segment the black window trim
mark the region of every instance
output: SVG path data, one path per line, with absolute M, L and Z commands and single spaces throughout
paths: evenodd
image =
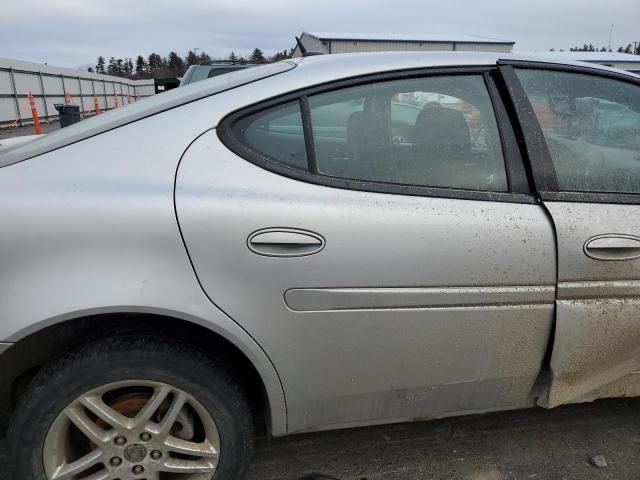
M 314 175 L 318 175 L 318 169 L 317 165 L 315 143 L 313 135 L 313 129 L 309 103 L 307 94 L 300 97 L 299 102 L 300 111 L 303 125 L 303 132 L 305 143 L 308 168 L 310 174 Z
M 539 61 L 507 60 L 498 61 L 500 71 L 507 85 L 514 106 L 517 112 L 528 155 L 528 162 L 532 170 L 536 189 L 541 200 L 572 202 L 617 204 L 640 204 L 640 193 L 608 192 L 591 192 L 563 191 L 559 188 L 555 171 L 547 144 L 530 102 L 515 72 L 515 68 L 524 69 L 531 69 L 583 74 L 621 81 L 640 86 L 640 78 L 636 78 L 623 73 L 585 66 L 558 64 Z
M 497 81 L 500 81 L 498 68 L 485 73 L 485 83 L 487 87 L 494 111 L 499 132 L 508 179 L 509 190 L 513 193 L 520 193 L 526 195 L 531 195 L 532 190 L 530 184 L 526 167 L 514 128 L 514 124 L 517 124 L 517 119 L 514 121 L 509 114 L 507 108 L 508 104 L 508 100 L 504 98 L 500 91 Z
M 378 193 L 485 201 L 530 204 L 538 203 L 538 199 L 531 194 L 527 183 L 523 184 L 521 175 L 525 169 L 520 151 L 516 144 L 509 140 L 514 134 L 512 126 L 504 108 L 503 101 L 488 73 L 499 71 L 496 65 L 481 66 L 429 67 L 425 68 L 400 70 L 364 75 L 328 82 L 278 96 L 244 107 L 229 114 L 220 121 L 217 130 L 218 136 L 224 145 L 239 156 L 262 168 L 287 177 L 313 184 L 337 188 Z M 409 79 L 429 76 L 478 74 L 482 75 L 491 101 L 500 136 L 508 181 L 509 192 L 498 192 L 400 184 L 365 180 L 349 179 L 317 173 L 317 169 L 308 101 L 309 96 L 335 90 L 378 82 Z M 244 117 L 282 105 L 288 104 L 298 102 L 301 112 L 305 141 L 308 169 L 303 169 L 274 160 L 253 150 L 242 142 L 234 132 L 234 125 Z M 518 179 L 512 187 L 511 178 Z

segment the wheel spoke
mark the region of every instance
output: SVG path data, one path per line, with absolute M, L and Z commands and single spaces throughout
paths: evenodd
M 165 436 L 169 434 L 179 414 L 185 403 L 187 397 L 186 393 L 180 391 L 176 393 L 175 392 L 172 403 L 162 419 L 159 426 L 159 435 Z
M 86 477 L 83 477 L 82 480 L 107 480 L 111 478 L 109 472 L 105 470 L 100 471 L 92 474 Z
M 191 479 L 210 478 L 216 473 L 220 459 L 220 435 L 215 421 L 210 413 L 195 397 L 175 386 L 151 380 L 125 379 L 99 386 L 78 396 L 54 419 L 44 440 L 42 458 L 45 476 L 51 480 L 121 480 L 130 479 L 159 480 L 165 477 Z
M 79 459 L 63 466 L 56 472 L 52 478 L 52 480 L 67 480 L 71 479 L 75 476 L 81 474 L 102 461 L 103 453 L 100 449 L 95 449 Z M 97 476 L 94 478 L 107 478 L 108 472 L 96 472 L 96 474 L 100 474 L 103 476 Z M 93 478 L 93 474 L 92 476 L 88 478 Z
M 128 430 L 133 428 L 134 422 L 133 420 L 117 412 L 110 407 L 97 395 L 87 395 L 79 399 L 80 403 L 100 419 L 112 427 L 119 430 Z
M 154 393 L 143 408 L 136 416 L 134 420 L 135 424 L 138 425 L 145 426 L 167 397 L 171 391 L 170 387 L 166 385 L 155 388 Z
M 170 473 L 180 473 L 184 474 L 191 473 L 195 474 L 200 473 L 213 473 L 215 470 L 216 462 L 211 460 L 201 459 L 196 460 L 176 459 L 173 458 L 166 461 L 159 467 L 159 471 Z
M 82 407 L 78 405 L 74 405 L 65 409 L 64 413 L 69 420 L 92 442 L 96 444 L 101 444 L 108 441 L 112 435 L 110 433 L 99 426 L 87 416 Z
M 183 440 L 173 436 L 169 435 L 164 444 L 171 452 L 181 454 L 197 457 L 217 459 L 220 453 L 207 441 L 200 443 L 191 442 L 186 440 Z

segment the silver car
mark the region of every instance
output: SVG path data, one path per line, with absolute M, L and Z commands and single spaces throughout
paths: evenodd
M 619 120 L 640 114 L 640 76 L 593 65 L 556 63 L 545 58 L 473 53 L 375 53 L 317 56 L 252 68 L 200 82 L 101 116 L 6 151 L 0 157 L 0 272 L 1 406 L 15 478 L 41 480 L 109 480 L 121 479 L 233 480 L 245 477 L 255 435 L 271 436 L 538 406 L 546 408 L 605 397 L 640 396 L 640 149 L 637 123 Z

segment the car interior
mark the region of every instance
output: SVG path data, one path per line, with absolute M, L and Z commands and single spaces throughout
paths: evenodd
M 384 83 L 349 88 L 309 97 L 309 102 L 318 173 L 334 177 L 399 184 L 478 190 L 506 191 L 507 182 L 499 135 L 491 103 L 480 76 L 479 83 L 468 81 L 474 77 L 460 77 L 452 82 L 439 78 L 427 91 L 419 79 Z M 253 116 L 241 127 L 245 142 L 256 151 L 273 159 L 306 169 L 306 156 L 301 117 L 297 102 Z
M 528 95 L 546 140 L 557 175 L 560 188 L 567 191 L 640 193 L 640 105 L 637 100 L 637 87 L 625 83 L 603 78 L 570 73 L 557 73 L 553 75 L 538 70 L 521 70 L 517 73 Z M 599 98 L 592 97 L 594 90 L 599 92 Z

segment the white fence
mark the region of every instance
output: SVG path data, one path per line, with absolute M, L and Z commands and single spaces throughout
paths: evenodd
M 39 119 L 48 121 L 59 117 L 54 105 L 65 103 L 65 91 L 71 96 L 72 103 L 80 107 L 81 114 L 88 115 L 95 113 L 95 96 L 102 111 L 116 107 L 116 97 L 121 106 L 155 94 L 154 80 L 132 80 L 82 71 L 8 59 L 0 58 L 0 125 L 32 123 L 32 115 L 26 95 L 31 91 L 35 101 Z

